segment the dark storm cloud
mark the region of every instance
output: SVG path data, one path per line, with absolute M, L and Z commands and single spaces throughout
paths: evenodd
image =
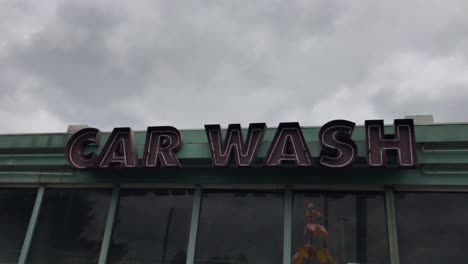
M 180 128 L 199 127 L 206 123 L 263 122 L 273 127 L 282 121 L 298 121 L 305 125 L 318 125 L 332 118 L 346 118 L 361 123 L 368 118 L 385 118 L 387 122 L 406 114 L 433 113 L 438 121 L 467 121 L 460 111 L 468 94 L 468 19 L 463 10 L 468 10 L 464 0 L 448 5 L 442 1 L 387 3 L 368 1 L 262 1 L 250 2 L 196 1 L 185 3 L 174 1 L 133 2 L 129 1 L 51 1 L 49 5 L 28 1 L 13 1 L 0 8 L 0 29 L 4 32 L 0 44 L 0 116 L 6 121 L 0 128 L 0 132 L 16 132 L 65 130 L 67 124 L 82 123 L 106 129 L 116 126 L 129 126 L 142 130 L 148 125 L 173 125 Z

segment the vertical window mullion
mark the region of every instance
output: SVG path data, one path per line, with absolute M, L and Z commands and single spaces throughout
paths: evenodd
M 104 264 L 106 263 L 111 239 L 113 227 L 116 215 L 118 204 L 120 186 L 116 185 L 113 190 L 112 196 L 110 204 L 104 233 L 102 241 L 100 254 L 99 259 L 99 264 Z
M 287 187 L 285 190 L 284 203 L 284 228 L 283 233 L 284 231 L 283 240 L 283 264 L 291 264 L 291 260 L 292 238 L 292 199 L 292 191 L 291 187 Z
M 192 212 L 190 228 L 189 240 L 188 245 L 186 264 L 193 264 L 194 262 L 196 246 L 197 236 L 198 232 L 199 220 L 201 208 L 202 198 L 202 187 L 200 186 L 196 186 L 193 205 Z
M 30 220 L 28 228 L 22 248 L 18 263 L 20 264 L 24 264 L 26 263 L 29 252 L 36 227 L 37 220 L 39 215 L 42 203 L 45 190 L 45 186 L 40 186 L 37 194 L 34 206 Z
M 394 190 L 389 188 L 385 190 L 386 219 L 387 221 L 388 240 L 390 257 L 390 264 L 399 264 L 398 238 L 397 234 L 396 217 L 395 207 Z

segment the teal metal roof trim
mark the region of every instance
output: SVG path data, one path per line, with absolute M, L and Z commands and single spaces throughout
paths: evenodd
M 210 155 L 204 130 L 181 130 L 185 146 L 176 154 L 185 168 L 178 169 L 89 170 L 81 171 L 71 169 L 66 162 L 63 154 L 65 145 L 71 134 L 56 134 L 0 135 L 0 183 L 23 183 L 27 184 L 48 183 L 64 183 L 68 184 L 83 183 L 160 183 L 193 184 L 234 184 L 238 183 L 249 184 L 328 184 L 403 185 L 468 185 L 468 124 L 448 124 L 444 125 L 419 125 L 415 126 L 419 165 L 418 169 L 398 169 L 394 168 L 382 169 L 367 168 L 329 169 L 312 168 L 304 169 L 295 168 L 277 169 L 256 168 L 248 169 L 215 169 L 210 167 Z M 313 156 L 317 157 L 319 152 L 318 127 L 303 128 L 303 132 Z M 366 153 L 364 128 L 360 126 L 355 128 L 353 138 L 358 145 L 360 161 L 363 164 Z M 275 128 L 269 128 L 265 135 L 263 144 L 258 155 L 260 159 L 264 157 L 275 132 Z M 140 158 L 145 138 L 145 132 L 134 132 Z M 110 133 L 103 133 L 102 143 L 106 140 Z M 385 132 L 392 133 L 393 127 L 388 125 Z

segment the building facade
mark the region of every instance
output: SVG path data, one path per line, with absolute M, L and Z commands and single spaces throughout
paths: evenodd
M 114 148 L 110 139 L 117 134 L 99 133 L 98 142 L 83 140 L 84 144 L 93 144 L 77 151 L 81 161 L 70 155 L 72 133 L 0 135 L 0 263 L 165 263 L 169 264 L 300 263 L 463 263 L 467 262 L 468 225 L 468 124 L 438 124 L 414 126 L 415 162 L 402 167 L 404 153 L 395 148 L 381 149 L 387 158 L 382 166 L 371 166 L 367 124 L 351 130 L 349 134 L 353 142 L 331 136 L 336 142 L 356 145 L 328 155 L 331 160 L 356 151 L 351 163 L 335 167 L 323 165 L 321 159 L 327 146 L 323 127 L 302 128 L 298 138 L 284 136 L 283 148 L 275 152 L 274 143 L 282 142 L 279 128 L 264 129 L 261 136 L 233 126 L 230 131 L 222 130 L 218 134 L 210 134 L 209 129 L 179 131 L 184 147 L 173 145 L 174 157 L 150 151 L 149 131 L 129 133 L 135 149 L 135 166 L 124 157 L 131 147 L 124 142 Z M 245 149 L 226 138 L 236 133 L 248 135 L 240 138 L 245 142 L 259 140 L 257 152 Z M 382 132 L 390 141 L 403 138 L 395 126 L 385 126 Z M 174 142 L 174 138 L 169 137 L 154 144 L 162 151 Z M 213 151 L 219 147 L 227 155 L 216 156 Z M 297 151 L 302 136 L 307 148 Z

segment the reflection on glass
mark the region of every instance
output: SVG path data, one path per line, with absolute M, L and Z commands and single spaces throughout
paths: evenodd
M 258 191 L 210 191 L 204 193 L 198 233 L 195 263 L 200 264 L 236 264 L 259 263 L 278 264 L 282 263 L 283 229 L 283 195 L 278 193 Z
M 374 193 L 314 192 L 295 192 L 293 207 L 293 225 L 292 229 L 293 235 L 292 252 L 294 264 L 331 263 L 344 263 L 376 264 L 389 263 L 385 209 L 383 194 Z
M 193 194 L 185 190 L 147 190 L 125 189 L 120 191 L 120 197 L 118 211 L 112 237 L 108 259 L 108 263 L 125 263 L 140 264 L 145 263 L 178 264 L 185 264 L 193 200 Z
M 398 235 L 400 258 L 400 263 L 425 263 L 429 264 L 434 263 L 468 263 L 468 253 L 467 249 L 468 241 L 468 193 L 418 193 L 398 193 L 396 196 L 396 206 Z
M 17 263 L 28 226 L 32 212 L 37 192 L 37 189 L 18 189 L 12 188 L 10 189 L 0 189 L 0 263 L 10 264 L 11 263 Z
M 99 254 L 106 220 L 109 207 L 111 194 L 112 190 L 94 189 L 47 189 L 45 194 L 32 245 L 28 262 L 31 263 L 76 263 L 85 264 L 98 262 Z

